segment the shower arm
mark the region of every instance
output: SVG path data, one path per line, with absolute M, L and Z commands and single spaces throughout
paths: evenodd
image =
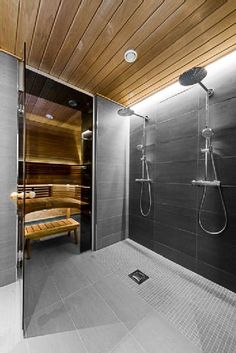
M 148 121 L 149 119 L 149 117 L 148 116 L 144 116 L 136 113 L 133 113 L 133 115 L 140 117 L 144 119 L 144 121 Z
M 214 90 L 212 89 L 208 89 L 201 81 L 197 83 L 207 92 L 208 96 L 209 97 L 210 97 L 214 94 Z

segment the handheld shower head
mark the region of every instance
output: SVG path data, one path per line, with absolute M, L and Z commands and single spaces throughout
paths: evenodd
M 137 146 L 136 144 L 136 149 L 139 151 L 143 151 L 144 147 L 142 144 L 138 144 Z
M 214 134 L 213 130 L 212 129 L 207 127 L 208 128 L 204 128 L 202 131 L 202 136 L 207 139 L 211 138 Z
M 195 85 L 193 84 L 198 84 L 208 93 L 209 97 L 213 95 L 214 91 L 212 89 L 208 89 L 201 81 L 207 76 L 207 71 L 205 68 L 201 67 L 194 67 L 189 70 L 184 72 L 184 73 L 179 76 L 179 83 L 184 86 Z

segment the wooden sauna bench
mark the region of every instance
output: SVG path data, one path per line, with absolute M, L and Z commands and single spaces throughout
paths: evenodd
M 26 199 L 25 202 L 24 214 L 30 213 L 44 209 L 59 208 L 67 208 L 67 218 L 59 220 L 50 222 L 46 222 L 25 226 L 25 235 L 26 247 L 27 259 L 31 259 L 31 240 L 37 240 L 42 238 L 47 237 L 60 233 L 68 232 L 69 236 L 71 231 L 74 231 L 75 243 L 78 244 L 78 228 L 80 224 L 72 218 L 70 218 L 70 208 L 78 208 L 82 205 L 87 205 L 87 203 L 76 199 L 71 198 L 67 198 L 45 197 L 47 198 L 30 199 Z M 19 199 L 18 204 L 19 208 L 23 210 L 23 202 Z

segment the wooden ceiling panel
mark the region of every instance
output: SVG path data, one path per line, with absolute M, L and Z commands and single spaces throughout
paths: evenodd
M 50 72 L 53 76 L 59 77 L 68 63 L 69 63 L 75 49 L 78 44 L 79 43 L 89 24 L 96 12 L 99 8 L 103 0 L 84 0 L 81 4 L 68 32 L 62 46 L 59 49 L 59 51 L 55 61 L 52 67 L 47 69 L 47 72 Z
M 138 24 L 138 30 L 126 42 L 126 38 L 120 42 L 121 47 L 117 48 L 116 54 L 111 55 L 111 60 L 102 67 L 96 63 L 90 68 L 84 76 L 80 77 L 80 81 L 81 87 L 86 87 L 94 91 L 99 92 L 99 90 L 105 87 L 115 79 L 122 75 L 129 66 L 129 64 L 123 60 L 124 53 L 127 49 L 132 48 L 138 49 L 140 45 L 144 45 L 148 50 L 151 44 L 155 43 L 153 37 L 161 24 L 166 24 L 168 19 L 173 13 L 175 18 L 174 20 L 176 23 L 176 16 L 179 9 L 181 19 L 183 16 L 183 12 L 181 7 L 184 3 L 184 0 L 166 0 L 163 5 L 158 7 L 141 27 Z M 134 20 L 134 29 L 137 29 L 137 24 Z M 105 51 L 103 59 L 105 60 L 106 54 Z M 97 72 L 95 66 L 99 67 L 98 68 Z M 166 26 L 170 26 L 169 22 Z M 202 0 L 203 3 L 206 0 Z
M 128 2 L 122 2 L 104 28 L 100 35 L 96 38 L 97 32 L 95 36 L 91 33 L 91 39 L 97 38 L 95 41 L 84 38 L 84 42 L 88 42 L 87 48 L 90 49 L 86 52 L 86 47 L 81 47 L 81 54 L 77 53 L 77 51 L 74 52 L 75 64 L 75 68 L 74 72 L 71 68 L 67 68 L 67 72 L 65 71 L 62 75 L 62 77 L 68 80 L 73 81 L 73 77 L 80 77 L 80 82 L 82 86 L 82 78 L 86 73 L 91 66 L 95 63 L 106 48 L 118 32 L 126 23 L 136 10 L 142 3 L 142 0 L 131 0 Z M 92 22 L 91 28 L 95 27 Z M 97 20 L 100 21 L 100 19 Z
M 133 72 L 131 67 L 128 73 L 126 70 L 126 80 L 118 83 L 120 84 L 113 91 L 111 85 L 109 88 L 110 96 L 114 99 L 118 99 L 125 96 L 123 95 L 132 91 L 133 83 L 139 80 L 139 87 L 135 87 L 136 90 L 143 84 L 149 84 L 149 79 L 153 77 L 153 74 L 159 76 L 164 70 L 169 68 L 169 66 L 179 62 L 180 59 L 191 53 L 193 49 L 196 49 L 204 43 L 208 41 L 213 36 L 234 23 L 235 19 L 235 12 L 225 18 L 220 8 L 205 19 L 186 31 L 184 35 L 179 36 L 175 36 L 174 44 L 168 47 L 169 36 L 159 43 L 157 45 L 156 49 L 160 52 L 159 56 L 155 57 L 143 67 L 140 63 L 139 71 Z M 176 31 L 169 34 L 178 33 L 178 29 L 176 27 Z M 144 57 L 142 61 L 148 59 Z
M 65 127 L 70 129 L 81 130 L 81 115 L 82 117 L 81 111 L 53 102 L 43 98 L 34 96 L 29 94 L 26 94 L 27 119 L 34 120 L 43 124 L 51 125 L 61 127 Z M 52 115 L 54 119 L 52 120 L 46 118 L 46 114 Z
M 35 25 L 33 34 L 30 48 L 28 48 L 28 60 L 32 66 L 37 67 L 43 56 L 45 48 L 46 48 L 49 37 L 53 29 L 54 23 L 57 16 L 60 8 L 61 0 L 55 0 L 51 1 L 45 0 L 41 0 L 38 12 L 37 20 Z M 26 28 L 28 23 L 25 23 Z
M 156 59 L 150 62 L 150 70 L 147 72 L 142 72 L 138 79 L 139 85 L 133 82 L 132 84 L 114 97 L 111 93 L 111 98 L 123 102 L 127 99 L 137 99 L 137 95 L 141 92 L 164 78 L 168 78 L 169 75 L 173 73 L 180 67 L 180 73 L 188 69 L 193 66 L 193 62 L 197 62 L 199 66 L 199 59 L 203 54 L 208 53 L 209 50 L 216 47 L 230 37 L 235 34 L 235 10 L 233 13 L 225 18 L 212 28 L 203 32 L 198 36 L 197 35 L 201 28 L 194 29 L 193 33 L 189 32 L 185 37 L 181 38 L 182 45 L 177 42 L 173 48 L 173 52 L 168 49 L 168 54 L 164 51 L 156 61 Z M 132 96 L 127 97 L 130 93 L 132 91 Z M 198 37 L 194 39 L 194 33 Z
M 130 105 L 139 101 L 176 80 L 181 72 L 195 65 L 203 65 L 226 53 L 235 49 L 236 24 L 236 0 L 230 0 L 80 0 L 0 0 L 0 48 L 18 56 L 22 56 L 23 43 L 26 42 L 29 65 L 93 93 L 99 93 L 124 104 Z M 132 64 L 126 63 L 123 58 L 124 52 L 129 48 L 135 48 L 139 54 L 136 62 Z M 76 118 L 71 117 L 70 121 L 75 122 Z
M 139 69 L 145 69 L 147 64 L 154 58 L 158 58 L 157 53 L 161 53 L 166 48 L 170 47 L 170 43 L 175 43 L 175 41 L 199 22 L 199 16 L 195 16 L 197 12 L 201 11 L 202 14 L 206 10 L 206 6 L 211 4 L 204 4 L 206 0 L 200 0 L 195 2 L 191 8 L 189 6 L 186 2 L 173 11 L 171 15 L 164 21 L 160 21 L 161 17 L 157 23 L 156 28 L 145 41 L 141 41 L 139 45 L 136 49 L 140 54 L 138 62 L 134 65 L 127 64 L 124 60 L 120 61 L 120 64 L 109 68 L 109 70 L 106 70 L 108 75 L 104 74 L 105 78 L 102 81 L 100 77 L 100 84 L 93 88 L 97 91 L 102 91 L 105 96 L 110 90 L 113 91 L 115 85 L 119 93 L 120 91 L 120 85 L 130 76 L 137 73 Z M 185 16 L 183 19 L 183 12 L 185 12 Z M 96 78 L 92 81 L 95 82 Z
M 104 0 L 100 7 L 98 12 L 96 13 L 83 36 L 74 51 L 67 65 L 61 74 L 60 77 L 64 80 L 68 81 L 77 66 L 78 62 L 80 63 L 83 60 L 96 39 L 100 36 L 107 22 L 111 20 L 112 16 L 116 10 L 121 4 L 122 0 L 118 0 L 114 3 L 109 0 Z
M 17 31 L 18 17 L 19 0 L 11 0 L 13 1 L 5 0 L 0 0 L 0 47 L 4 50 L 11 52 L 9 53 L 14 53 L 15 51 L 16 35 Z
M 61 47 L 71 26 L 80 6 L 82 0 L 62 0 L 61 7 L 52 29 L 51 34 L 46 47 L 42 60 L 40 64 L 40 69 L 48 72 L 52 66 Z
M 130 48 L 126 44 L 131 37 L 138 31 L 142 24 L 144 22 L 156 11 L 164 4 L 164 0 L 152 0 L 148 1 L 148 2 L 144 0 L 142 4 L 133 15 L 126 24 L 120 31 L 112 40 L 109 45 L 99 57 L 92 66 L 86 74 L 87 75 L 86 80 L 91 81 L 96 80 L 96 74 L 102 70 L 105 65 L 105 73 L 107 72 L 106 69 L 109 64 L 113 62 L 113 58 L 121 47 L 124 46 L 122 53 L 119 57 L 119 62 L 116 58 L 115 61 L 117 66 L 120 61 L 123 61 L 124 52 Z M 78 85 L 78 77 L 82 88 L 83 77 L 82 79 L 79 74 L 77 79 L 74 84 Z M 137 48 L 135 43 L 133 40 L 131 48 Z M 104 74 L 102 74 L 102 78 L 104 78 Z M 84 85 L 86 88 L 87 90 L 87 85 Z
M 18 3 L 20 4 L 19 11 L 19 20 L 17 28 L 17 36 L 15 45 L 16 45 L 15 49 L 15 53 L 21 57 L 23 56 L 23 50 L 24 42 L 26 43 L 26 47 L 29 48 L 31 47 L 32 34 L 34 30 L 35 25 L 37 16 L 39 9 L 40 0 L 22 0 Z

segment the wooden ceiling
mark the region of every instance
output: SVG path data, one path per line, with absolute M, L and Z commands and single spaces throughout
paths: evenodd
M 27 93 L 26 98 L 26 110 L 27 114 L 26 116 L 27 120 L 39 124 L 47 125 L 48 127 L 55 128 L 57 127 L 74 131 L 81 132 L 81 112 L 73 109 L 47 100 L 43 98 L 34 96 Z M 47 114 L 49 114 L 54 118 L 51 120 L 46 117 Z
M 193 66 L 206 64 L 236 48 L 236 0 L 230 0 L 51 0 L 0 0 L 0 48 L 21 57 L 24 40 L 27 45 L 27 64 L 44 72 L 68 82 L 92 93 L 99 93 L 123 104 L 130 105 L 135 103 L 152 94 L 167 85 L 177 80 L 180 73 Z M 136 49 L 139 59 L 133 64 L 126 63 L 123 58 L 124 52 L 130 48 Z

